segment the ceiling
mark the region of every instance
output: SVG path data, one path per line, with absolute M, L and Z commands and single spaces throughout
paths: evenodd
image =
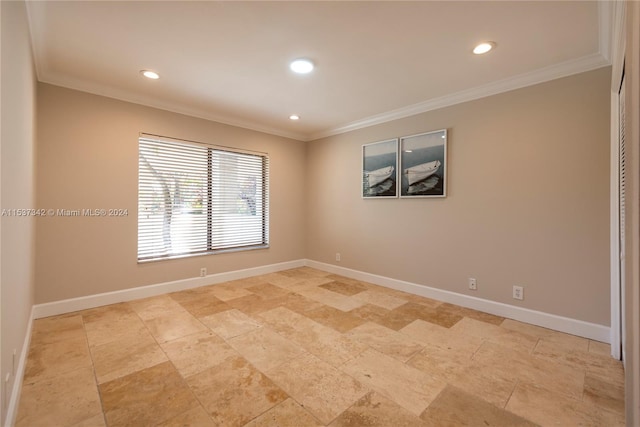
M 553 79 L 609 65 L 610 13 L 607 2 L 579 1 L 533 1 L 489 2 L 485 1 L 291 2 L 207 2 L 27 1 L 37 74 L 40 81 L 302 140 L 310 140 Z M 290 61 L 300 57 L 310 58 L 317 66 L 309 75 L 296 75 L 287 68 Z M 478 56 L 470 52 L 478 42 L 492 40 L 498 45 L 489 54 Z M 139 74 L 143 68 L 158 72 L 161 78 L 152 82 Z M 287 118 L 293 113 L 301 117 L 295 122 Z

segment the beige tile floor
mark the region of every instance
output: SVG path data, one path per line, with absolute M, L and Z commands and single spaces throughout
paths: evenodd
M 38 320 L 34 324 L 16 426 L 291 426 L 295 427 L 318 426 L 610 426 L 623 425 L 623 370 L 621 364 L 610 357 L 608 345 L 303 267 L 296 269 Z

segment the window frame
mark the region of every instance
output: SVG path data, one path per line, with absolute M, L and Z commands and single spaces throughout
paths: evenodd
M 270 159 L 268 153 L 237 148 L 190 140 L 181 139 L 146 133 L 140 133 L 138 137 L 138 168 L 137 181 L 138 185 L 137 198 L 137 263 L 144 263 L 226 253 L 265 249 L 270 248 L 270 203 L 269 199 L 270 175 Z M 141 228 L 141 220 L 140 213 L 144 202 L 141 196 L 143 177 L 141 169 L 141 150 L 143 141 L 150 143 L 156 142 L 160 144 L 173 144 L 189 146 L 194 146 L 201 149 L 206 149 L 207 164 L 206 177 L 206 196 L 207 200 L 206 209 L 206 250 L 182 253 L 171 253 L 164 255 L 160 254 L 163 250 L 158 250 L 153 254 L 141 256 Z M 215 172 L 212 159 L 216 154 L 223 155 L 227 153 L 237 156 L 253 156 L 261 159 L 261 174 L 260 185 L 256 187 L 256 194 L 259 194 L 260 206 L 255 215 L 260 217 L 261 243 L 252 243 L 245 245 L 236 245 L 214 248 L 213 241 L 215 240 L 213 226 L 216 217 L 220 219 L 222 215 L 213 213 L 215 200 L 213 188 L 213 183 Z M 217 173 L 224 173 L 219 169 Z M 237 226 L 239 230 L 243 226 Z

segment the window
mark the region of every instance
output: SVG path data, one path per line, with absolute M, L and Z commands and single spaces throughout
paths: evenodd
M 187 141 L 181 141 L 143 134 L 139 139 L 138 241 L 138 261 L 162 259 L 213 253 L 221 251 L 254 249 L 268 247 L 268 158 L 267 154 L 246 152 Z

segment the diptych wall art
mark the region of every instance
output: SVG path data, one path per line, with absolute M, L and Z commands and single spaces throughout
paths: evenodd
M 408 136 L 362 145 L 362 198 L 415 198 L 446 197 L 447 181 L 446 175 L 447 169 L 447 129 Z

